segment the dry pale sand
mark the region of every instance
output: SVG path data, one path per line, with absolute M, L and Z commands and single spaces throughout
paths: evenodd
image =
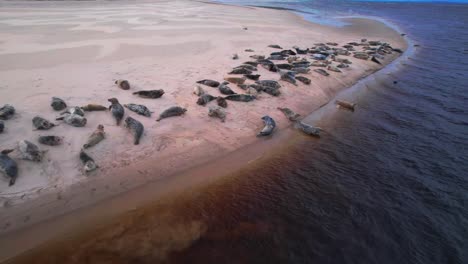
M 48 150 L 45 161 L 38 163 L 20 160 L 17 153 L 11 153 L 19 165 L 19 176 L 14 186 L 8 187 L 8 179 L 0 176 L 0 233 L 5 233 L 95 202 L 151 181 L 155 181 L 228 153 L 252 143 L 269 139 L 254 137 L 263 126 L 261 116 L 271 115 L 281 130 L 291 125 L 276 107 L 288 107 L 301 114 L 309 113 L 332 99 L 337 92 L 382 67 L 370 61 L 364 61 L 349 57 L 353 64 L 342 73 L 330 72 L 331 76 L 325 77 L 313 72 L 303 75 L 312 79 L 312 84 L 294 86 L 282 81 L 281 96 L 277 97 L 261 94 L 258 100 L 249 103 L 229 102 L 226 123 L 207 116 L 208 108 L 196 104 L 197 97 L 192 93 L 195 81 L 206 78 L 221 81 L 231 68 L 249 60 L 247 48 L 254 49 L 256 54 L 266 55 L 277 50 L 268 48 L 268 44 L 280 44 L 284 49 L 294 46 L 311 47 L 313 43 L 330 41 L 342 44 L 364 38 L 385 41 L 398 48 L 406 48 L 406 44 L 398 33 L 379 22 L 362 19 L 351 19 L 352 25 L 341 28 L 333 28 L 310 23 L 291 13 L 279 10 L 232 6 L 191 1 L 111 2 L 1 2 L 0 15 L 0 105 L 8 103 L 16 107 L 17 113 L 14 118 L 5 122 L 6 130 L 0 137 L 0 149 L 14 148 L 19 140 L 29 140 Z M 144 124 L 145 132 L 140 145 L 133 145 L 130 133 L 123 127 L 116 126 L 109 112 L 87 112 L 88 124 L 81 129 L 63 124 L 48 131 L 34 131 L 31 120 L 36 114 L 53 121 L 58 114 L 50 108 L 51 96 L 61 97 L 72 107 L 93 103 L 108 106 L 107 98 L 116 97 L 123 103 L 140 103 L 155 111 L 152 118 L 143 117 L 127 110 L 125 115 L 134 117 Z M 82 165 L 78 157 L 80 148 L 98 124 L 104 124 L 107 138 L 88 151 L 101 168 L 87 176 L 80 172 Z M 183 106 L 189 110 L 184 116 L 155 121 L 160 112 L 173 105 Z M 161 99 L 141 99 L 130 93 L 141 89 L 164 89 L 166 93 Z M 55 147 L 39 145 L 36 138 L 40 135 L 56 135 L 65 137 L 65 144 Z M 133 87 L 130 91 L 119 90 L 113 82 L 121 78 L 129 79 Z M 260 78 L 279 80 L 279 75 L 259 67 Z M 220 95 L 216 88 L 204 87 L 211 95 Z M 382 62 L 386 65 L 398 55 L 394 53 Z M 240 60 L 231 60 L 232 53 L 239 53 Z M 229 85 L 238 93 L 245 92 L 234 85 Z

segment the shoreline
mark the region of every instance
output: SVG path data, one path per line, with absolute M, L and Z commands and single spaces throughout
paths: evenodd
M 228 160 L 233 156 L 237 155 L 236 165 L 245 164 L 242 153 L 254 150 L 260 145 L 264 147 L 264 152 L 258 156 L 258 152 L 250 154 L 251 160 L 247 160 L 247 163 L 262 157 L 266 151 L 281 147 L 271 145 L 272 141 L 283 145 L 288 139 L 287 135 L 298 136 L 290 127 L 289 123 L 280 126 L 274 137 L 267 140 L 259 140 L 255 138 L 242 138 L 237 146 L 231 149 L 221 148 L 214 144 L 207 146 L 197 145 L 188 150 L 193 154 L 203 150 L 206 155 L 202 158 L 198 157 L 193 164 L 184 164 L 186 167 L 180 167 L 180 161 L 176 169 L 172 168 L 163 170 L 157 178 L 150 172 L 151 168 L 160 169 L 153 161 L 148 160 L 114 169 L 118 174 L 109 179 L 104 175 L 68 186 L 67 190 L 62 190 L 41 195 L 18 205 L 9 205 L 1 209 L 13 216 L 9 219 L 2 218 L 3 226 L 6 221 L 23 220 L 31 214 L 30 209 L 43 212 L 42 217 L 38 215 L 28 222 L 1 230 L 2 235 L 0 246 L 14 235 L 16 240 L 21 241 L 21 236 L 17 236 L 17 233 L 27 234 L 29 230 L 48 223 L 44 220 L 60 218 L 61 215 L 74 214 L 78 211 L 86 211 L 88 207 L 93 207 L 98 204 L 105 203 L 109 200 L 118 199 L 118 195 L 126 196 L 130 193 L 137 193 L 139 188 L 147 188 L 145 184 L 156 186 L 160 189 L 169 186 L 171 181 L 175 189 L 175 182 L 185 182 L 184 186 L 194 184 L 193 177 L 189 184 L 184 181 L 195 169 L 206 166 L 217 167 L 220 173 L 211 177 L 218 178 L 233 172 L 239 168 L 230 167 L 227 171 L 219 166 L 213 165 L 218 159 Z M 371 71 L 366 72 L 358 79 L 352 81 L 350 86 L 343 82 L 329 98 L 329 102 L 342 91 L 346 90 L 368 76 L 380 70 L 385 69 L 387 65 L 394 62 L 386 60 L 384 67 Z M 304 110 L 305 106 L 301 108 L 301 114 L 313 112 L 320 110 L 323 104 L 316 106 L 309 106 L 311 110 Z M 130 209 L 120 208 L 116 213 L 120 214 Z M 91 196 L 82 197 L 85 189 Z M 157 195 L 163 195 L 169 191 L 161 190 Z M 195 181 L 202 182 L 207 179 L 196 178 Z M 169 159 L 166 154 L 169 163 L 178 164 L 173 160 Z M 128 176 L 132 176 L 132 181 L 128 181 Z M 407 54 L 406 50 L 399 58 Z M 107 176 L 114 171 L 109 170 Z M 0 260 L 5 258 L 2 253 Z M 305 23 L 309 22 L 300 17 Z M 185 175 L 185 177 L 178 177 L 178 175 Z M 136 168 L 145 168 L 142 171 Z M 42 236 L 40 240 L 46 240 Z M 285 124 L 282 118 L 281 123 Z M 139 175 L 135 175 L 136 170 Z

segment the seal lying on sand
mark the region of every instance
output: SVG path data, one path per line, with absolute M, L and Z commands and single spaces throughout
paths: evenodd
M 50 146 L 55 146 L 59 145 L 63 143 L 63 137 L 55 136 L 39 136 L 38 141 L 39 143 Z
M 208 116 L 212 117 L 216 117 L 221 119 L 221 122 L 225 122 L 226 114 L 226 113 L 221 107 L 217 106 L 210 106 L 209 109 Z
M 248 102 L 256 99 L 256 97 L 252 95 L 240 94 L 236 94 L 234 95 L 229 95 L 225 97 L 224 98 L 224 99 L 233 101 Z
M 270 87 L 266 86 L 268 87 L 264 87 L 262 91 L 273 96 L 278 96 L 282 93 L 279 90 L 279 88 Z
M 4 106 L 0 108 L 0 120 L 7 120 L 11 118 L 15 113 L 15 109 L 12 105 L 6 104 Z
M 289 108 L 285 108 L 277 107 L 277 109 L 281 111 L 290 121 L 297 121 L 301 116 L 301 115 L 296 113 L 290 109 Z
M 218 87 L 220 83 L 216 81 L 207 79 L 202 80 L 198 81 L 197 82 L 197 83 L 212 87 Z
M 150 117 L 152 112 L 145 106 L 144 105 L 129 103 L 131 104 L 124 104 L 124 108 L 125 107 L 131 111 L 132 111 L 138 114 L 143 116 Z
M 160 89 L 156 90 L 146 90 L 138 91 L 133 93 L 134 95 L 138 95 L 139 97 L 146 98 L 155 99 L 159 98 L 165 93 L 163 89 Z
M 165 110 L 160 114 L 158 119 L 156 121 L 160 122 L 159 121 L 165 118 L 176 116 L 180 116 L 184 114 L 187 110 L 187 109 L 177 106 L 173 106 Z
M 324 70 L 322 69 L 314 69 L 314 72 L 316 72 L 324 76 L 329 76 L 330 74 Z
M 234 68 L 235 69 L 242 69 L 240 68 L 246 69 L 252 71 L 256 71 L 259 69 L 255 68 L 257 67 L 249 64 L 243 64 L 241 65 L 240 65 Z
M 282 80 L 288 82 L 292 84 L 296 85 L 295 73 L 291 71 L 283 71 L 280 73 L 281 79 Z
M 107 110 L 107 107 L 101 105 L 95 104 L 87 104 L 89 105 L 82 106 L 81 109 L 85 111 L 103 111 Z
M 312 126 L 304 123 L 300 121 L 299 121 L 295 123 L 294 127 L 300 130 L 306 134 L 309 135 L 313 136 L 320 137 L 320 134 L 321 128 Z
M 295 79 L 307 85 L 309 85 L 311 82 L 311 80 L 306 77 L 302 76 L 298 76 L 294 77 L 297 78 Z
M 276 124 L 274 120 L 270 117 L 269 116 L 265 116 L 261 118 L 263 121 L 265 125 L 265 126 L 257 135 L 257 137 L 271 135 L 273 132 L 276 126 Z
M 227 102 L 224 98 L 220 97 L 219 97 L 216 99 L 218 106 L 225 108 L 227 108 Z
M 310 72 L 310 69 L 305 67 L 296 67 L 292 68 L 292 71 L 297 74 L 305 74 Z
M 222 83 L 218 88 L 221 94 L 228 95 L 236 94 L 235 92 L 231 90 L 231 88 L 226 85 L 229 83 L 225 82 L 227 83 Z
M 257 74 L 246 74 L 244 75 L 247 79 L 254 80 L 259 80 L 259 79 L 261 75 Z
M 7 155 L 14 150 L 4 150 L 0 152 L 0 173 L 1 173 L 10 178 L 9 185 L 10 186 L 14 185 L 17 177 L 18 172 L 18 168 L 16 162 Z
M 88 173 L 97 169 L 98 167 L 93 158 L 91 157 L 82 149 L 80 152 L 80 156 L 79 154 L 80 159 L 84 165 L 83 169 L 85 173 Z
M 84 150 L 85 149 L 89 148 L 97 144 L 102 141 L 105 137 L 104 126 L 100 124 L 97 127 L 97 128 L 89 137 L 87 141 L 83 146 Z
M 341 73 L 341 71 L 338 67 L 330 65 L 326 68 L 330 71 L 332 71 Z
M 68 114 L 75 114 L 83 117 L 85 114 L 83 110 L 79 107 L 75 106 L 77 107 L 72 107 L 61 113 L 61 115 Z
M 116 121 L 116 125 L 118 126 L 123 118 L 124 114 L 124 109 L 121 104 L 120 104 L 116 98 L 111 98 L 107 100 L 112 103 L 111 104 L 108 109 L 112 111 L 111 112 Z
M 227 74 L 252 74 L 252 71 L 248 69 L 244 68 L 236 68 L 234 69 L 230 72 Z
M 256 67 L 257 67 L 259 63 L 258 62 L 250 61 L 246 61 L 248 62 L 244 62 L 243 65 L 250 65 Z
M 372 61 L 378 64 L 382 64 L 381 63 L 375 56 L 372 56 L 371 61 Z
M 22 140 L 18 142 L 18 148 L 22 158 L 23 159 L 38 162 L 40 162 L 42 159 L 46 151 L 42 151 L 34 144 L 26 140 Z
M 67 124 L 76 127 L 83 127 L 86 125 L 87 121 L 87 119 L 80 115 L 76 114 L 64 114 L 66 115 L 55 119 L 58 120 L 62 120 Z
M 245 77 L 240 77 L 228 76 L 224 78 L 224 80 L 229 82 L 232 83 L 238 84 L 242 84 L 244 83 L 246 79 Z
M 204 94 L 200 96 L 197 101 L 197 104 L 200 105 L 204 106 L 209 102 L 216 99 L 216 97 L 209 94 Z
M 3 133 L 4 129 L 5 125 L 4 127 L 4 122 L 0 120 L 0 133 Z
M 138 145 L 141 137 L 143 135 L 144 127 L 140 122 L 135 119 L 131 117 L 127 117 L 125 120 L 125 127 L 127 127 L 133 135 L 134 137 L 134 145 Z
M 201 86 L 200 85 L 196 85 L 194 88 L 194 92 L 193 93 L 198 96 L 203 95 L 205 92 Z
M 67 106 L 67 104 L 61 99 L 57 97 L 52 97 L 51 107 L 56 111 L 59 111 L 65 109 Z
M 351 103 L 347 101 L 337 100 L 336 99 L 336 104 L 341 107 L 345 108 L 349 110 L 354 111 L 355 109 L 356 104 L 355 103 Z
M 272 44 L 270 45 L 267 46 L 271 48 L 282 49 L 282 47 L 276 44 Z
M 57 125 L 41 117 L 37 116 L 35 116 L 32 120 L 33 126 L 38 130 L 47 130 Z
M 116 80 L 115 83 L 120 89 L 124 90 L 128 90 L 130 89 L 130 85 L 128 81 L 126 80 L 118 79 L 120 80 Z
M 276 88 L 280 88 L 281 86 L 277 81 L 271 80 L 260 80 L 262 81 L 257 81 L 254 83 L 260 84 L 258 85 L 269 87 Z

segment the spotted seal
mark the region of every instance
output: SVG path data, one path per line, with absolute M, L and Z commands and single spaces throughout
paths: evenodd
M 310 69 L 309 68 L 301 67 L 295 67 L 291 69 L 293 70 L 292 71 L 297 74 L 306 74 L 310 72 Z
M 67 124 L 76 127 L 83 127 L 86 125 L 87 121 L 88 120 L 84 117 L 80 115 L 76 114 L 65 114 L 64 116 L 56 118 L 56 120 L 62 120 Z
M 38 138 L 38 142 L 42 144 L 50 146 L 54 146 L 61 145 L 63 142 L 63 137 L 56 136 L 50 135 L 46 136 L 39 136 Z
M 256 99 L 256 97 L 252 95 L 242 94 L 237 94 L 233 95 L 229 95 L 225 97 L 224 98 L 224 99 L 233 101 L 248 102 L 252 101 Z
M 271 80 L 260 80 L 262 81 L 258 81 L 254 82 L 256 83 L 263 86 L 268 87 L 276 88 L 280 88 L 281 86 L 277 81 Z
M 243 84 L 247 78 L 243 77 L 227 76 L 223 78 L 225 79 L 223 80 L 230 82 L 230 83 L 239 84 Z
M 155 99 L 159 98 L 163 96 L 165 92 L 163 89 L 159 89 L 157 90 L 143 90 L 135 92 L 133 92 L 134 95 L 138 95 L 139 97 L 146 98 Z
M 280 73 L 280 79 L 284 81 L 288 82 L 294 85 L 296 85 L 295 73 L 292 71 L 283 71 L 281 72 Z
M 7 120 L 11 118 L 15 113 L 15 109 L 12 105 L 8 104 L 5 104 L 4 106 L 0 108 L 0 120 Z
M 75 106 L 77 107 L 72 107 L 61 113 L 61 115 L 67 114 L 71 114 L 78 115 L 83 117 L 85 114 L 83 110 L 79 107 Z
M 309 78 L 302 76 L 297 76 L 295 77 L 296 79 L 297 80 L 307 85 L 308 85 L 312 82 L 311 81 Z
M 283 64 L 276 64 L 276 67 L 280 69 L 286 70 L 290 70 L 294 67 L 290 64 L 286 63 L 281 63 Z
M 138 145 L 141 137 L 143 135 L 144 127 L 142 123 L 135 119 L 129 116 L 125 119 L 125 127 L 128 128 L 133 135 L 134 137 L 134 145 Z
M 230 72 L 227 74 L 252 74 L 252 71 L 245 68 L 236 68 L 234 69 Z
M 264 116 L 261 118 L 263 121 L 265 126 L 264 127 L 257 135 L 257 137 L 266 136 L 271 135 L 273 132 L 276 126 L 276 124 L 274 120 L 270 117 L 268 116 Z
M 203 95 L 205 92 L 203 88 L 199 85 L 197 85 L 194 87 L 194 91 L 193 93 L 198 96 Z
M 146 106 L 138 104 L 128 103 L 130 104 L 124 104 L 124 107 L 138 114 L 143 116 L 150 117 L 152 113 Z
M 225 108 L 227 108 L 228 105 L 226 100 L 222 97 L 217 97 L 216 101 L 217 101 L 218 106 Z
M 38 162 L 42 161 L 44 155 L 47 151 L 38 150 L 40 149 L 36 145 L 26 140 L 22 140 L 18 142 L 18 149 L 21 155 L 22 159 Z
M 197 83 L 212 87 L 217 87 L 221 84 L 217 81 L 216 81 L 208 79 L 204 79 L 204 80 L 197 81 Z
M 259 69 L 255 68 L 257 67 L 249 64 L 242 64 L 238 66 L 233 69 L 246 69 L 252 71 L 256 71 Z
M 67 105 L 63 99 L 56 97 L 52 97 L 51 107 L 56 111 L 59 111 L 64 109 L 68 106 Z
M 107 110 L 107 107 L 101 105 L 95 104 L 89 104 L 84 106 L 83 106 L 80 108 L 84 111 L 103 111 Z
M 221 107 L 217 106 L 210 106 L 209 109 L 208 116 L 212 117 L 216 117 L 222 120 L 220 121 L 225 123 L 226 113 Z
M 128 81 L 127 80 L 119 79 L 120 80 L 116 80 L 115 83 L 120 89 L 124 90 L 128 90 L 130 89 L 130 85 Z
M 101 124 L 100 123 L 97 127 L 97 128 L 89 137 L 87 141 L 83 146 L 84 149 L 90 148 L 90 147 L 94 146 L 100 142 L 105 138 L 104 126 Z
M 204 94 L 200 96 L 197 101 L 197 104 L 200 105 L 204 106 L 209 102 L 216 99 L 218 97 L 213 96 L 209 94 Z
M 165 110 L 160 114 L 158 119 L 156 121 L 160 122 L 159 121 L 165 118 L 184 115 L 187 110 L 186 108 L 183 108 L 179 106 L 173 106 Z
M 331 65 L 330 65 L 326 68 L 330 71 L 332 71 L 341 73 L 341 71 L 338 67 Z
M 282 47 L 276 44 L 272 44 L 270 45 L 267 46 L 271 48 L 282 49 Z
M 17 177 L 18 175 L 18 168 L 17 163 L 7 155 L 15 150 L 9 150 L 2 150 L 0 153 L 0 173 L 1 173 L 10 178 L 9 185 L 10 186 L 14 185 Z
M 320 137 L 321 128 L 312 126 L 304 123 L 300 121 L 299 121 L 295 123 L 294 127 L 298 129 L 304 133 L 308 135 L 319 137 Z
M 218 91 L 219 90 L 221 94 L 228 95 L 237 94 L 228 86 L 226 85 L 229 83 L 223 83 L 218 87 Z
M 39 116 L 35 116 L 32 120 L 33 126 L 38 130 L 48 130 L 57 125 Z
M 89 173 L 95 170 L 100 167 L 95 163 L 95 162 L 93 158 L 90 156 L 82 149 L 80 152 L 79 157 L 84 166 L 83 167 L 85 174 Z
M 301 115 L 296 113 L 290 109 L 289 108 L 285 108 L 277 107 L 277 109 L 281 111 L 290 121 L 297 121 L 301 116 Z
M 314 72 L 316 72 L 324 76 L 329 76 L 330 74 L 324 70 L 322 69 L 314 69 Z
M 123 107 L 116 98 L 111 98 L 107 100 L 112 104 L 108 107 L 116 121 L 116 125 L 118 126 L 123 118 L 124 114 L 124 109 Z

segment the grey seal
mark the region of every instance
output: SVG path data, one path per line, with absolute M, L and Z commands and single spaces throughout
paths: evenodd
M 105 137 L 104 126 L 101 124 L 100 123 L 97 127 L 97 128 L 89 137 L 87 141 L 83 146 L 84 150 L 85 149 L 89 148 L 97 144 L 102 141 Z
M 357 53 L 353 55 L 355 56 L 353 57 L 364 60 L 368 60 L 369 59 L 369 55 L 368 55 L 364 53 Z
M 121 120 L 123 119 L 124 113 L 124 109 L 122 105 L 120 104 L 116 98 L 111 98 L 107 100 L 112 104 L 108 107 L 116 121 L 116 125 L 120 125 Z
M 197 82 L 197 83 L 212 87 L 218 87 L 220 83 L 217 81 L 206 79 L 198 81 Z
M 283 64 L 276 64 L 276 67 L 280 69 L 290 70 L 294 67 L 290 64 L 286 63 L 281 63 Z
M 309 68 L 301 67 L 295 67 L 291 69 L 293 70 L 292 71 L 298 74 L 305 74 L 310 72 L 310 69 Z
M 159 89 L 157 90 L 143 90 L 135 92 L 133 92 L 134 95 L 138 95 L 139 97 L 146 98 L 155 99 L 159 98 L 163 96 L 165 92 L 163 89 Z
M 302 49 L 298 47 L 295 47 L 295 49 L 298 55 L 299 54 L 307 54 L 309 51 L 308 47 L 307 49 Z
M 285 60 L 286 58 L 285 56 L 281 55 L 272 55 L 267 58 L 269 60 Z
M 267 46 L 271 48 L 282 49 L 282 47 L 276 44 L 272 44 L 270 45 Z
M 57 97 L 52 97 L 51 107 L 56 111 L 59 111 L 64 109 L 68 106 L 67 105 L 64 100 L 61 99 Z
M 280 72 L 281 80 L 288 82 L 294 85 L 296 85 L 295 73 L 292 71 L 282 71 L 284 72 Z
M 246 79 L 255 80 L 259 80 L 259 79 L 261 75 L 257 74 L 245 74 L 244 77 L 248 78 Z
M 198 96 L 203 95 L 205 92 L 201 86 L 200 85 L 196 85 L 194 88 L 194 92 L 193 93 Z
M 310 64 L 310 66 L 319 67 L 327 67 L 328 63 L 321 61 L 314 61 L 314 62 Z
M 56 136 L 50 135 L 46 136 L 39 136 L 38 141 L 39 143 L 50 146 L 54 146 L 61 145 L 63 142 L 63 137 Z
M 371 61 L 372 61 L 378 64 L 382 64 L 381 63 L 375 56 L 372 56 Z
M 336 66 L 338 68 L 349 68 L 349 64 L 341 63 Z
M 48 130 L 57 125 L 41 117 L 37 116 L 35 116 L 32 120 L 33 126 L 38 130 Z
M 261 55 L 253 55 L 249 56 L 250 58 L 258 60 L 261 59 L 265 59 L 265 56 Z
M 308 135 L 319 137 L 320 137 L 320 131 L 322 130 L 321 128 L 312 126 L 304 123 L 300 121 L 299 121 L 295 123 L 294 127 L 298 129 L 304 133 Z
M 95 162 L 93 158 L 91 157 L 82 149 L 80 152 L 79 157 L 84 166 L 83 165 L 83 169 L 86 174 L 95 170 L 100 167 L 95 163 Z
M 262 81 L 258 81 L 254 82 L 262 86 L 276 88 L 280 88 L 281 86 L 277 81 L 271 80 L 260 80 Z
M 243 51 L 248 52 L 254 52 L 254 50 L 252 49 L 246 49 Z
M 26 140 L 22 140 L 18 142 L 18 148 L 22 158 L 23 159 L 38 162 L 42 161 L 42 159 L 46 151 L 39 150 L 39 148 L 34 144 Z
M 231 58 L 234 60 L 240 59 L 239 58 L 238 54 L 233 54 Z
M 301 115 L 296 113 L 290 109 L 289 108 L 285 108 L 277 107 L 277 109 L 281 111 L 290 121 L 298 121 L 301 116 Z
M 243 84 L 245 82 L 246 78 L 244 77 L 227 76 L 226 76 L 224 79 L 224 80 L 229 82 L 232 83 L 239 84 Z
M 73 114 L 78 115 L 83 117 L 85 114 L 83 110 L 79 107 L 75 106 L 77 107 L 72 107 L 61 113 L 61 115 L 68 114 Z
M 330 71 L 332 71 L 341 73 L 341 71 L 338 67 L 331 65 L 330 65 L 326 68 Z
M 11 118 L 15 113 L 15 109 L 12 105 L 8 104 L 5 104 L 4 106 L 0 108 L 0 120 L 7 120 Z
M 18 175 L 18 167 L 16 162 L 8 156 L 8 154 L 15 150 L 2 150 L 0 153 L 0 173 L 1 173 L 10 178 L 9 185 L 10 186 L 14 185 L 17 177 Z
M 329 76 L 330 74 L 324 70 L 322 69 L 314 69 L 314 72 L 316 72 L 324 76 Z
M 354 111 L 355 109 L 356 104 L 354 103 L 352 103 L 347 101 L 341 100 L 336 100 L 336 104 L 341 107 L 349 110 Z
M 130 89 L 130 85 L 128 81 L 127 80 L 119 79 L 120 80 L 116 80 L 115 83 L 120 89 L 124 90 L 128 90 Z
M 262 91 L 273 96 L 278 96 L 282 93 L 279 90 L 279 88 L 276 88 L 268 86 L 264 86 Z
M 143 116 L 150 117 L 152 113 L 146 106 L 138 104 L 128 103 L 130 104 L 124 104 L 124 107 L 138 114 Z
M 226 100 L 222 97 L 219 97 L 216 99 L 218 106 L 225 108 L 227 108 L 228 105 Z
M 308 78 L 303 76 L 296 76 L 296 80 L 297 80 L 307 85 L 309 85 L 311 82 L 312 81 Z
M 106 111 L 107 109 L 107 107 L 101 105 L 95 104 L 89 104 L 84 106 L 83 106 L 80 108 L 84 111 Z
M 227 95 L 236 94 L 229 86 L 226 85 L 228 84 L 222 83 L 218 88 L 221 94 Z
M 287 50 L 283 50 L 279 53 L 282 55 L 285 56 L 289 56 L 293 55 L 291 56 L 297 55 L 297 53 L 289 49 Z
M 236 68 L 234 69 L 230 72 L 227 74 L 251 74 L 252 72 L 252 71 L 245 68 Z
M 332 46 L 338 46 L 338 43 L 332 42 L 328 42 L 325 44 Z
M 141 137 L 143 135 L 144 127 L 142 123 L 141 123 L 137 120 L 129 116 L 125 119 L 125 127 L 127 127 L 130 131 L 134 137 L 134 145 L 138 145 Z
M 246 65 L 250 65 L 254 67 L 257 67 L 259 63 L 257 62 L 251 61 L 247 61 L 242 64 Z
M 265 126 L 264 127 L 257 135 L 257 137 L 263 136 L 267 136 L 272 134 L 276 126 L 276 124 L 274 120 L 270 117 L 268 116 L 264 116 L 261 118 L 263 121 Z
M 248 102 L 252 101 L 256 99 L 256 97 L 252 95 L 242 94 L 237 94 L 233 95 L 229 95 L 225 97 L 224 98 L 224 99 L 233 101 Z
M 226 113 L 221 107 L 217 106 L 210 106 L 209 109 L 208 116 L 212 117 L 216 117 L 221 119 L 221 122 L 225 122 L 226 114 Z
M 83 127 L 86 125 L 87 121 L 88 120 L 84 117 L 80 115 L 76 114 L 66 114 L 63 116 L 55 119 L 58 120 L 62 120 L 67 124 L 76 127 Z
M 0 133 L 3 133 L 5 127 L 4 122 L 0 120 Z
M 257 67 L 249 64 L 242 64 L 238 66 L 233 69 L 242 69 L 240 68 L 246 69 L 251 71 L 255 71 L 259 70 L 256 68 Z
M 184 114 L 188 110 L 185 108 L 183 108 L 179 106 L 173 106 L 165 110 L 160 114 L 158 119 L 156 121 L 160 122 L 159 121 L 165 118 L 176 116 L 180 116 Z
M 216 97 L 209 94 L 204 94 L 200 96 L 197 101 L 197 104 L 200 105 L 204 106 L 209 102 L 216 99 Z

